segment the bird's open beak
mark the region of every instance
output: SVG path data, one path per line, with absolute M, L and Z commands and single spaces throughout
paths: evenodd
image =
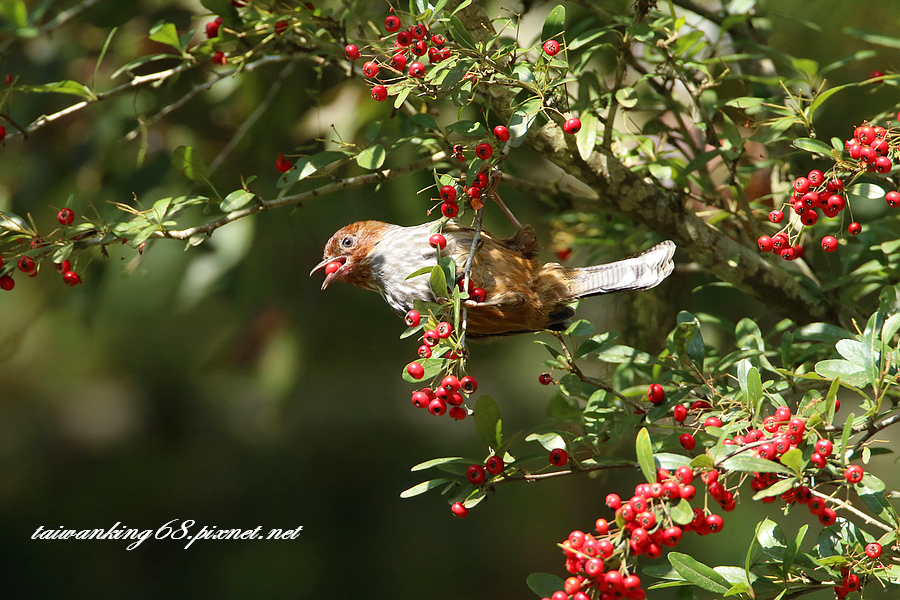
M 337 258 L 326 257 L 311 270 L 310 276 L 320 270 L 324 269 L 326 265 L 332 262 L 340 262 L 341 266 L 335 271 L 327 275 L 324 280 L 321 289 L 324 290 L 336 279 L 347 270 L 346 257 L 335 257 Z

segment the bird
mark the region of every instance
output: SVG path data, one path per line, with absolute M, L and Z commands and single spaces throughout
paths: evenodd
M 575 312 L 570 303 L 580 298 L 616 292 L 648 289 L 659 285 L 674 269 L 673 256 L 677 246 L 671 241 L 664 241 L 638 255 L 611 263 L 584 267 L 567 267 L 555 262 L 543 263 L 537 259 L 537 238 L 531 226 L 521 224 L 511 238 L 501 238 L 449 220 L 442 219 L 418 225 L 404 226 L 372 220 L 354 222 L 338 230 L 326 243 L 322 259 L 309 274 L 325 269 L 326 275 L 321 287 L 325 291 L 335 280 L 380 293 L 395 312 L 403 316 L 413 309 L 415 300 L 438 302 L 446 299 L 433 297 L 429 275 L 407 276 L 437 264 L 438 254 L 451 257 L 455 266 L 456 284 L 462 280 L 473 242 L 478 239 L 469 274 L 471 285 L 486 291 L 483 299 L 465 301 L 467 316 L 466 336 L 475 338 L 564 329 Z M 441 250 L 430 244 L 430 237 L 439 230 L 447 245 Z

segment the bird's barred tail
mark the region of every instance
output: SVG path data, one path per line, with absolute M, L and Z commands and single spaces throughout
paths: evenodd
M 650 289 L 661 283 L 674 269 L 673 257 L 676 247 L 673 242 L 667 240 L 636 256 L 612 263 L 594 266 L 571 269 L 573 297 L 582 297 L 622 291 Z

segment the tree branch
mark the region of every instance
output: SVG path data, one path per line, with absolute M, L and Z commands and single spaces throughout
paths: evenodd
M 717 277 L 756 298 L 778 311 L 800 321 L 822 320 L 840 323 L 848 311 L 811 282 L 805 282 L 755 248 L 744 246 L 705 221 L 686 207 L 688 199 L 683 190 L 667 190 L 646 181 L 622 163 L 611 151 L 596 146 L 587 160 L 582 160 L 571 136 L 564 136 L 560 127 L 551 122 L 539 128 L 534 126 L 528 133 L 527 142 L 532 149 L 598 192 L 603 207 L 615 211 L 666 238 L 672 239 L 691 259 Z M 477 43 L 488 44 L 494 35 L 490 20 L 480 3 L 472 3 L 456 14 Z M 493 110 L 507 120 L 511 115 L 513 103 L 510 91 L 498 86 L 486 91 L 491 95 Z

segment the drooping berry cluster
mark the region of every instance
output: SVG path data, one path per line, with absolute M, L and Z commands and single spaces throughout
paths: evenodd
M 384 19 L 384 28 L 388 35 L 384 39 L 393 38 L 393 48 L 385 54 L 368 56 L 361 68 L 362 74 L 372 82 L 371 93 L 373 100 L 384 102 L 390 94 L 390 86 L 404 78 L 421 79 L 426 75 L 426 67 L 423 61 L 426 55 L 430 64 L 435 64 L 446 60 L 452 56 L 453 52 L 447 45 L 447 40 L 443 34 L 438 32 L 429 32 L 429 23 L 416 23 L 407 29 L 402 27 L 402 20 L 392 12 Z M 345 58 L 352 63 L 364 56 L 356 44 L 348 44 L 344 50 Z
M 837 218 L 845 209 L 850 208 L 848 189 L 857 178 L 867 173 L 889 174 L 894 169 L 900 153 L 900 127 L 885 127 L 869 124 L 863 124 L 855 129 L 852 137 L 844 142 L 845 154 L 837 159 L 833 167 L 826 172 L 815 169 L 793 181 L 793 191 L 784 208 L 770 211 L 767 218 L 773 223 L 781 224 L 790 210 L 797 215 L 797 219 L 788 219 L 783 228 L 773 236 L 763 235 L 758 238 L 759 249 L 764 252 L 774 252 L 786 260 L 802 258 L 804 253 L 801 234 L 804 227 L 810 227 L 819 222 L 820 217 Z M 819 239 L 820 246 L 828 253 L 838 250 L 840 243 L 836 235 L 828 234 Z M 884 196 L 889 207 L 900 207 L 900 191 L 890 189 Z M 852 236 L 860 235 L 863 226 L 851 217 L 851 221 L 846 227 L 846 232 Z
M 11 291 L 15 286 L 13 275 L 15 269 L 32 277 L 36 276 L 40 268 L 41 259 L 47 255 L 47 249 L 51 247 L 44 241 L 35 237 L 30 242 L 30 251 L 19 256 L 15 261 L 4 268 L 2 255 L 0 258 L 0 290 Z M 59 262 L 55 263 L 55 267 L 62 275 L 63 282 L 71 287 L 77 285 L 82 282 L 80 275 L 72 269 L 71 263 L 67 258 Z M 74 212 L 69 208 L 63 208 L 57 212 L 57 219 L 60 224 L 67 227 L 73 224 L 75 217 Z

